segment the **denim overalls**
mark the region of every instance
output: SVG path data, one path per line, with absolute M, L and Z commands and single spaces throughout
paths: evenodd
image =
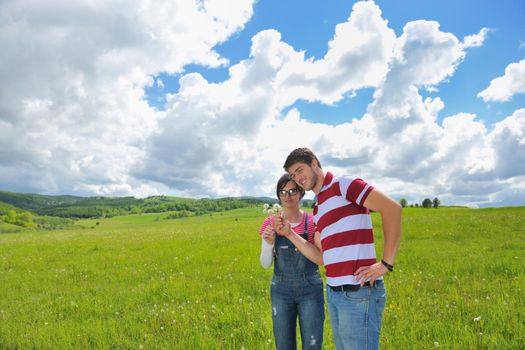
M 274 272 L 271 289 L 272 314 L 274 335 L 277 349 L 281 350 L 296 349 L 296 321 L 299 316 L 300 331 L 303 349 L 321 349 L 323 338 L 324 310 L 324 300 L 322 279 L 317 265 L 303 256 L 287 238 L 277 235 L 275 241 L 275 249 Z M 305 230 L 301 236 L 306 240 L 308 236 L 308 214 L 305 214 Z

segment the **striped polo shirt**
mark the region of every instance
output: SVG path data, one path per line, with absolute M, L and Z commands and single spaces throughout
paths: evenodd
M 376 261 L 376 257 L 371 218 L 368 209 L 362 205 L 374 187 L 368 184 L 361 179 L 347 175 L 335 177 L 331 173 L 327 172 L 321 189 L 317 196 L 313 212 L 316 225 L 318 230 L 321 234 L 321 242 L 323 254 L 323 259 L 326 270 L 327 284 L 331 286 L 337 286 L 347 284 L 358 284 L 354 274 L 359 267 L 373 265 Z

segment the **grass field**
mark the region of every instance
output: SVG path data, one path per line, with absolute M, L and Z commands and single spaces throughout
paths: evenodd
M 71 349 L 92 348 L 139 349 L 272 349 L 273 345 L 269 291 L 271 271 L 262 269 L 258 261 L 260 241 L 257 231 L 264 216 L 259 208 L 246 208 L 220 214 L 173 220 L 157 220 L 165 213 L 80 221 L 81 229 L 0 234 L 0 349 Z M 384 316 L 381 343 L 382 349 L 523 349 L 525 342 L 525 207 L 475 210 L 459 208 L 424 209 L 404 209 L 403 238 L 394 273 L 386 276 L 388 294 Z M 378 217 L 373 214 L 378 256 L 382 246 Z M 325 349 L 334 349 L 328 319 L 325 329 Z

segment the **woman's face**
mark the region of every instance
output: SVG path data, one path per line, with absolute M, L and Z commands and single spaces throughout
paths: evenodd
M 298 207 L 301 198 L 299 190 L 296 183 L 290 180 L 284 187 L 279 190 L 279 198 L 283 207 L 291 208 Z

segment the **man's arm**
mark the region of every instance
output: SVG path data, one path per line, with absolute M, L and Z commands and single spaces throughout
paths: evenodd
M 313 244 L 301 237 L 301 236 L 291 229 L 290 223 L 280 217 L 276 217 L 275 222 L 275 227 L 278 234 L 284 236 L 290 240 L 301 253 L 307 258 L 316 264 L 322 266 L 323 262 L 322 253 L 320 243 L 320 232 L 315 232 L 314 240 L 316 244 Z
M 402 209 L 401 205 L 391 198 L 377 189 L 373 189 L 365 200 L 363 205 L 367 208 L 380 213 L 381 217 L 384 237 L 383 260 L 388 264 L 393 266 L 400 242 L 401 236 L 401 221 Z M 368 280 L 372 283 L 379 277 L 385 274 L 389 270 L 380 262 L 373 265 L 359 268 L 356 272 L 356 276 L 360 280 L 362 284 Z

